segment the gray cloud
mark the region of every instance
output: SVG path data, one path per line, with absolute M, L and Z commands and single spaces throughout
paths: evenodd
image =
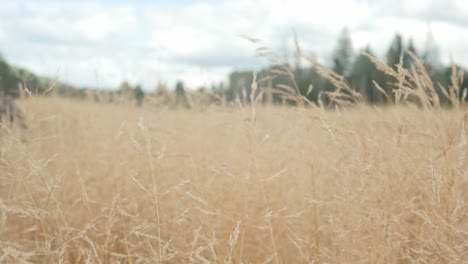
M 379 56 L 384 54 L 394 33 L 401 32 L 406 39 L 413 35 L 417 47 L 422 49 L 430 27 L 441 50 L 442 59 L 447 62 L 450 50 L 458 63 L 468 66 L 468 56 L 465 48 L 468 44 L 468 10 L 461 5 L 462 1 L 416 1 L 392 0 L 368 1 L 357 0 L 349 1 L 332 0 L 307 2 L 292 0 L 286 4 L 283 0 L 248 0 L 198 4 L 186 3 L 182 6 L 163 7 L 152 5 L 140 5 L 81 2 L 39 2 L 13 0 L 0 7 L 0 51 L 13 63 L 33 70 L 41 74 L 56 75 L 74 84 L 95 86 L 97 82 L 104 87 L 115 87 L 124 79 L 142 83 L 151 88 L 160 80 L 166 80 L 170 83 L 182 78 L 194 86 L 222 80 L 227 76 L 219 76 L 233 69 L 257 69 L 265 65 L 265 61 L 255 57 L 255 46 L 238 36 L 242 34 L 262 39 L 262 44 L 282 55 L 293 54 L 293 30 L 297 32 L 303 51 L 313 54 L 324 63 L 328 62 L 339 33 L 345 25 L 351 30 L 355 49 L 359 49 L 369 43 Z

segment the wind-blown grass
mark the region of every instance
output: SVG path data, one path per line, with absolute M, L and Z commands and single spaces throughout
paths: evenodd
M 0 263 L 342 263 L 462 263 L 468 259 L 468 176 L 466 159 L 468 115 L 463 108 L 456 70 L 445 94 L 454 107 L 441 109 L 435 88 L 415 60 L 412 72 L 400 67 L 391 68 L 372 58 L 377 67 L 395 78 L 395 105 L 379 108 L 358 104 L 360 95 L 351 89 L 342 77 L 317 65 L 323 74 L 336 81 L 337 90 L 328 94 L 334 103 L 353 107 L 327 111 L 306 100 L 294 87 L 278 87 L 297 100 L 299 107 L 277 107 L 260 105 L 255 76 L 249 105 L 239 102 L 236 108 L 217 107 L 200 110 L 182 110 L 146 109 L 123 106 L 104 105 L 53 98 L 34 97 L 20 102 L 28 121 L 28 140 L 23 142 L 14 130 L 3 126 L 0 141 Z M 281 73 L 289 74 L 286 66 Z
M 251 110 L 249 105 L 234 109 L 156 111 L 84 103 L 51 98 L 33 98 L 20 103 L 29 118 L 30 140 L 24 144 L 12 133 L 2 137 L 0 188 L 0 260 L 4 263 L 90 263 L 205 262 L 296 263 L 313 262 L 346 263 L 367 262 L 376 263 L 415 262 L 460 263 L 467 258 L 467 203 L 468 195 L 466 130 L 468 116 L 461 110 L 424 111 L 409 107 L 373 108 L 362 106 L 344 111 L 324 112 L 318 109 L 278 108 L 257 106 Z

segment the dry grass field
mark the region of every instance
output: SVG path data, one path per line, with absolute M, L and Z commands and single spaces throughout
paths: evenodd
M 335 111 L 322 111 L 317 108 L 251 106 L 197 110 L 155 110 L 35 97 L 19 102 L 26 115 L 29 128 L 28 141 L 22 142 L 16 131 L 4 126 L 1 130 L 0 169 L 0 263 L 395 263 L 462 263 L 468 261 L 468 183 L 467 144 L 468 114 L 461 109 L 422 109 L 400 106 L 376 108 L 361 106 Z

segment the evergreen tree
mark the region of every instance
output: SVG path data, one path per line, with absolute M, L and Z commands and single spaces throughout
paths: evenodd
M 178 81 L 176 84 L 175 90 L 176 104 L 177 106 L 181 106 L 187 108 L 189 107 L 188 101 L 187 100 L 186 93 L 184 85 L 182 81 Z
M 226 97 L 228 101 L 234 101 L 237 97 L 246 102 L 250 102 L 248 98 L 243 98 L 244 92 L 246 96 L 250 95 L 252 80 L 253 82 L 253 75 L 252 71 L 233 71 L 229 76 L 229 88 L 226 92 Z
M 403 48 L 404 50 L 402 37 L 398 32 L 394 37 L 388 50 L 386 54 L 386 61 L 387 65 L 395 69 L 397 68 L 397 66 L 400 62 L 400 58 L 403 54 Z M 386 74 L 381 85 L 384 90 L 390 98 L 393 98 L 393 90 L 394 88 L 392 84 L 395 80 L 394 78 L 387 75 Z
M 305 96 L 311 101 L 317 101 L 318 94 L 321 90 L 323 86 L 324 80 L 317 72 L 317 71 L 312 68 L 296 68 L 294 72 L 296 82 L 300 91 L 301 95 Z M 309 91 L 310 84 L 313 86 L 313 90 Z
M 408 44 L 407 49 L 406 47 L 406 52 L 410 52 L 416 56 L 418 57 L 418 53 L 414 45 L 413 40 L 414 39 L 410 38 Z M 403 54 L 403 64 L 404 68 L 409 69 L 411 68 L 412 60 L 407 53 Z
M 380 84 L 383 82 L 384 76 L 375 66 L 370 60 L 367 56 L 360 54 L 355 61 L 353 65 L 351 77 L 351 84 L 364 96 L 365 96 L 369 103 L 374 104 L 382 101 L 383 95 L 374 87 L 373 80 Z M 368 45 L 363 51 L 373 56 L 375 56 Z
M 334 51 L 333 56 L 333 70 L 337 73 L 341 75 L 346 76 L 351 72 L 352 63 L 353 59 L 353 51 L 352 42 L 348 28 L 344 28 L 338 40 L 337 45 Z
M 4 95 L 16 97 L 19 95 L 18 85 L 19 81 L 14 71 L 10 66 L 3 58 L 0 54 L 0 93 Z
M 449 85 L 450 75 L 446 73 L 446 72 L 441 64 L 439 54 L 439 48 L 430 29 L 427 34 L 423 54 L 422 52 L 421 58 L 426 70 L 436 86 L 436 90 L 439 96 L 441 103 L 443 104 L 447 103 L 448 100 L 441 90 L 438 84 L 440 84 L 446 87 Z
M 399 64 L 400 60 L 400 56 L 402 55 L 403 49 L 403 43 L 401 35 L 397 33 L 392 41 L 388 51 L 387 50 L 386 57 L 386 63 L 391 67 L 396 68 L 396 65 Z
M 38 77 L 34 74 L 25 69 L 19 68 L 18 71 L 18 76 L 21 81 L 25 87 L 26 88 L 30 91 L 33 92 L 41 93 L 45 91 L 46 90 L 41 88 L 43 87 L 40 87 L 40 82 Z M 79 91 L 75 91 L 78 93 L 79 95 Z
M 425 45 L 425 49 L 422 55 L 422 60 L 429 72 L 433 69 L 436 70 L 434 69 L 440 70 L 441 67 L 440 62 L 439 53 L 439 49 L 431 31 L 429 29 L 429 31 L 427 35 Z
M 141 86 L 142 85 L 137 85 L 134 90 L 134 94 L 137 104 L 137 106 L 141 107 L 142 106 L 145 95 L 145 94 Z

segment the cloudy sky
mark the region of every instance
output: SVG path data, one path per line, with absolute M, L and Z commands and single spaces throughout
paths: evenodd
M 55 77 L 75 85 L 114 89 L 124 80 L 141 84 L 147 89 L 152 89 L 160 80 L 172 86 L 179 78 L 192 88 L 225 80 L 230 70 L 237 69 L 258 69 L 267 64 L 264 60 L 255 56 L 255 46 L 239 36 L 246 35 L 262 39 L 262 44 L 283 55 L 292 54 L 292 29 L 296 31 L 305 52 L 312 54 L 325 64 L 330 62 L 330 54 L 343 27 L 348 27 L 356 50 L 369 44 L 378 56 L 383 56 L 396 32 L 402 33 L 406 41 L 411 35 L 417 48 L 423 51 L 429 30 L 435 38 L 442 62 L 448 63 L 451 54 L 457 63 L 468 67 L 468 6 L 465 0 L 360 0 L 216 0 L 200 1 L 178 0 L 165 1 L 136 0 L 132 1 L 114 0 L 91 1 L 53 0 L 30 1 L 20 0 L 0 0 L 0 51 L 10 63 L 27 68 L 39 74 Z

